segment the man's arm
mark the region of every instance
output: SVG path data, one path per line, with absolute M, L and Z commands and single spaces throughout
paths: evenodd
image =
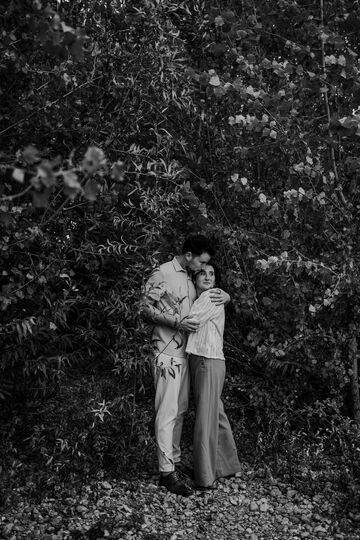
M 159 308 L 156 304 L 159 302 L 166 291 L 164 276 L 159 269 L 155 269 L 147 281 L 142 292 L 140 302 L 140 315 L 146 320 L 156 325 L 167 326 L 173 328 L 177 328 L 180 322 L 180 318 L 178 314 L 174 313 L 173 314 L 163 308 Z
M 231 299 L 230 295 L 221 289 L 219 288 L 215 288 L 210 291 L 210 296 L 211 302 L 212 302 L 216 305 L 225 305 L 225 306 L 229 303 Z
M 188 316 L 180 319 L 180 315 L 174 312 L 173 314 L 163 308 L 159 308 L 156 304 L 160 301 L 161 297 L 165 294 L 166 290 L 164 277 L 159 269 L 155 269 L 146 283 L 140 299 L 140 315 L 147 321 L 155 325 L 166 326 L 179 330 L 183 330 L 187 332 L 195 332 L 198 328 L 198 323 Z

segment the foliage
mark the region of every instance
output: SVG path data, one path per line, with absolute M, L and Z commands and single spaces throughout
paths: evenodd
M 148 440 L 143 405 L 151 394 L 149 331 L 138 318 L 137 301 L 144 277 L 155 263 L 175 253 L 187 233 L 200 230 L 218 245 L 218 258 L 225 271 L 225 286 L 233 298 L 227 319 L 226 352 L 229 363 L 229 405 L 240 434 L 251 422 L 269 454 L 277 454 L 286 437 L 294 441 L 306 430 L 316 438 L 335 416 L 339 425 L 357 412 L 351 405 L 350 384 L 356 398 L 359 313 L 358 175 L 359 109 L 359 47 L 356 37 L 360 24 L 360 8 L 346 1 L 308 3 L 283 0 L 279 3 L 223 1 L 212 6 L 202 0 L 176 3 L 166 0 L 59 2 L 48 8 L 39 1 L 13 2 L 0 8 L 3 33 L 1 37 L 2 125 L 0 212 L 2 271 L 1 281 L 2 349 L 0 396 L 6 406 L 3 420 L 40 400 L 47 421 L 44 461 L 69 464 L 82 439 L 79 460 L 91 457 L 99 464 L 112 438 L 138 424 L 134 442 Z M 83 377 L 102 381 L 95 397 L 104 408 L 91 405 L 96 422 L 93 427 L 87 400 L 82 413 L 51 439 L 58 417 L 50 415 L 72 379 L 83 381 Z M 64 416 L 82 400 L 70 391 Z M 126 404 L 115 419 L 106 414 L 124 397 Z M 116 447 L 125 465 L 132 448 L 122 446 Z M 54 440 L 70 441 L 59 458 Z M 91 452 L 87 442 L 93 436 L 102 442 Z M 42 433 L 35 430 L 31 436 L 35 446 Z

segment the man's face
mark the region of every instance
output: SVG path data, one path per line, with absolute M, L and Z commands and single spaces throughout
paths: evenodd
M 206 264 L 210 261 L 210 255 L 206 252 L 205 252 L 200 255 L 194 255 L 190 252 L 186 253 L 187 266 L 187 270 L 191 273 L 196 273 L 205 268 Z

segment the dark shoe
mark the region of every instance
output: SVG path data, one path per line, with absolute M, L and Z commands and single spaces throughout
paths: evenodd
M 175 494 L 181 495 L 186 497 L 193 494 L 193 490 L 183 482 L 181 480 L 177 472 L 174 471 L 169 474 L 160 476 L 159 486 L 164 486 L 169 491 Z
M 214 483 L 208 486 L 203 486 L 195 485 L 195 489 L 201 491 L 211 491 L 216 489 L 217 487 L 214 481 Z
M 191 467 L 180 462 L 179 463 L 175 463 L 175 464 L 176 472 L 177 470 L 180 474 L 184 475 L 192 480 L 194 480 L 194 471 Z

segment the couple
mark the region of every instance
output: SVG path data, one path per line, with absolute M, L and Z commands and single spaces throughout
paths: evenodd
M 155 348 L 154 376 L 155 384 L 155 433 L 160 475 L 159 485 L 164 486 L 171 492 L 185 496 L 194 493 L 188 481 L 178 474 L 184 469 L 181 465 L 180 441 L 184 414 L 187 410 L 191 376 L 196 408 L 193 451 L 193 479 L 198 488 L 211 489 L 216 478 L 232 475 L 241 470 L 232 433 L 221 399 L 225 373 L 225 362 L 223 353 L 224 305 L 230 301 L 229 295 L 219 288 L 220 278 L 217 267 L 209 261 L 213 255 L 213 248 L 209 240 L 200 234 L 186 239 L 181 254 L 154 270 L 146 283 L 141 302 L 141 314 L 154 325 L 152 336 Z

